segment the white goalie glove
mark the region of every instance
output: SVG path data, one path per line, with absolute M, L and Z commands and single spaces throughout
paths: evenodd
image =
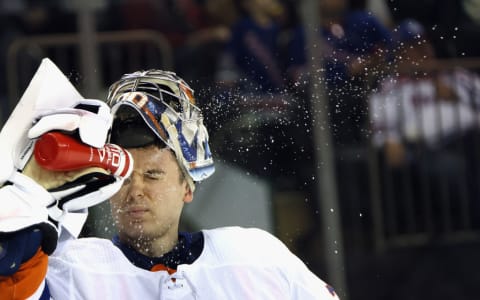
M 28 138 L 33 139 L 40 137 L 44 133 L 54 130 L 66 131 L 73 133 L 77 130 L 81 141 L 86 144 L 101 149 L 104 145 L 111 125 L 112 119 L 108 105 L 100 100 L 86 99 L 79 101 L 74 108 L 63 108 L 48 112 L 42 115 L 32 128 L 28 132 Z
M 129 155 L 124 168 L 123 176 L 112 174 L 107 170 L 97 166 L 90 166 L 85 161 L 85 168 L 68 170 L 48 170 L 40 166 L 34 157 L 33 152 L 34 147 L 29 146 L 29 154 L 24 156 L 26 163 L 24 169 L 13 173 L 7 182 L 0 190 L 0 198 L 5 203 L 0 214 L 0 232 L 11 232 L 26 228 L 36 224 L 46 231 L 50 229 L 57 230 L 56 225 L 60 224 L 62 230 L 66 229 L 73 237 L 78 235 L 87 217 L 86 209 L 107 200 L 120 189 L 124 178 L 130 176 L 133 161 Z M 99 100 L 80 100 L 74 108 L 62 109 L 43 115 L 28 132 L 28 136 L 33 142 L 44 134 L 53 131 L 59 131 L 77 139 L 78 143 L 95 147 L 100 150 L 104 147 L 111 121 L 109 110 L 105 103 Z M 43 247 L 49 251 L 55 248 L 51 240 Z M 47 232 L 46 236 L 55 241 L 51 232 Z
M 20 173 L 15 173 L 8 184 L 0 188 L 0 198 L 2 201 L 2 208 L 0 211 L 0 233 L 5 233 L 14 232 L 26 228 L 32 227 L 41 228 L 43 232 L 44 240 L 42 244 L 43 251 L 48 254 L 52 253 L 56 246 L 57 236 L 57 232 L 55 227 L 48 219 L 48 215 L 47 206 L 53 202 L 53 197 L 41 186 L 32 179 Z
M 74 139 L 78 143 L 95 150 L 102 151 L 111 125 L 110 109 L 103 101 L 83 99 L 64 76 L 51 62 L 47 61 L 41 65 L 21 100 L 0 132 L 0 155 L 2 164 L 11 169 L 1 171 L 0 182 L 0 198 L 3 203 L 0 210 L 0 234 L 14 232 L 27 228 L 41 228 L 44 234 L 43 250 L 48 254 L 55 249 L 59 231 L 67 230 L 72 236 L 78 236 L 87 216 L 87 209 L 108 199 L 120 189 L 124 179 L 129 176 L 133 167 L 133 161 L 127 151 L 121 152 L 128 156 L 123 173 L 119 175 L 97 165 L 89 166 L 87 162 L 82 168 L 67 170 L 45 169 L 38 164 L 33 154 L 36 141 L 45 134 L 53 131 L 62 133 Z M 52 79 L 57 80 L 56 89 L 51 88 L 52 82 L 45 82 Z

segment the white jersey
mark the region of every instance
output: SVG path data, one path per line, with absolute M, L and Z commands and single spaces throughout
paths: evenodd
M 50 258 L 47 276 L 47 283 L 53 299 L 191 299 L 237 299 L 241 300 L 250 299 L 274 300 L 285 299 L 316 299 L 329 300 L 338 299 L 332 288 L 312 273 L 301 260 L 291 253 L 285 245 L 272 235 L 260 229 L 248 229 L 237 227 L 227 227 L 203 231 L 205 241 L 203 252 L 192 265 L 179 265 L 176 273 L 170 275 L 165 271 L 152 272 L 134 266 L 110 240 L 95 238 L 85 238 L 66 240 Z
M 431 77 L 414 79 L 402 77 L 385 79 L 381 85 L 379 92 L 372 94 L 369 101 L 370 111 L 370 118 L 373 129 L 373 141 L 375 145 L 382 146 L 386 140 L 402 140 L 413 143 L 423 142 L 430 146 L 435 146 L 447 138 L 472 128 L 478 127 L 480 119 L 480 77 L 461 69 L 448 73 L 440 74 L 438 78 Z M 445 85 L 452 89 L 458 99 L 442 99 L 437 94 L 435 80 L 439 80 Z

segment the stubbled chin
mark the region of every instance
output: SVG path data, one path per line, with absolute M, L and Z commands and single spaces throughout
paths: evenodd
M 131 240 L 136 240 L 141 239 L 145 237 L 145 233 L 143 229 L 141 229 L 129 228 L 129 230 L 125 231 L 123 231 L 123 235 L 127 237 Z
M 143 221 L 136 219 L 135 220 L 127 219 L 128 220 L 123 220 L 123 222 L 118 222 L 117 225 L 118 232 L 131 238 L 135 238 L 139 237 L 143 235 L 145 231 L 144 229 L 144 225 Z
M 124 224 L 128 224 L 128 226 L 124 226 L 122 230 L 123 234 L 127 236 L 131 239 L 148 239 L 152 238 L 156 236 L 156 230 L 152 229 L 151 226 L 149 226 L 148 222 L 144 221 L 135 220 L 134 222 L 130 221 L 128 223 L 124 223 Z

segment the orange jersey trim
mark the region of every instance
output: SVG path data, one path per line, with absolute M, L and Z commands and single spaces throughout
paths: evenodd
M 10 276 L 0 276 L 0 299 L 5 300 L 18 300 L 25 299 L 34 294 L 45 278 L 47 272 L 48 260 L 48 256 L 39 248 L 35 255 L 26 262 L 22 264 L 17 272 Z
M 177 270 L 168 267 L 162 264 L 157 264 L 153 266 L 152 267 L 150 271 L 156 272 L 157 271 L 166 271 L 171 275 L 175 273 L 176 271 Z

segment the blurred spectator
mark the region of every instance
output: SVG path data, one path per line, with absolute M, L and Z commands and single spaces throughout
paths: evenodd
M 122 24 L 118 24 L 119 28 L 127 30 L 134 29 L 150 29 L 158 31 L 165 36 L 173 49 L 175 71 L 194 84 L 199 81 L 202 85 L 213 81 L 218 56 L 224 45 L 229 38 L 230 34 L 229 28 L 236 19 L 236 13 L 233 0 L 181 0 L 177 1 L 159 0 L 127 0 L 117 6 Z
M 191 0 L 167 1 L 169 0 L 126 0 L 119 3 L 113 1 L 112 5 L 119 11 L 121 23 L 116 25 L 121 29 L 127 30 L 136 29 L 150 29 L 159 31 L 166 36 L 172 46 L 176 47 L 184 44 L 189 34 L 203 25 L 206 21 L 203 12 L 203 8 L 199 1 Z
M 279 52 L 278 41 L 280 31 L 279 24 L 277 19 L 284 13 L 284 9 L 280 2 L 276 0 L 241 0 L 236 4 L 241 16 L 231 29 L 231 38 L 227 49 L 223 59 L 223 64 L 218 74 L 218 80 L 221 82 L 239 83 L 242 91 L 249 91 L 256 94 L 261 93 L 269 93 L 281 91 L 284 85 L 284 81 L 283 72 L 278 57 Z
M 288 95 L 283 93 L 285 88 L 284 65 L 280 58 L 280 34 L 281 30 L 280 19 L 285 12 L 283 4 L 277 0 L 242 0 L 234 3 L 240 17 L 230 27 L 230 38 L 220 59 L 215 79 L 221 92 L 217 98 L 227 104 L 223 109 L 229 112 L 224 113 L 226 121 L 231 120 L 233 115 L 240 119 L 240 115 L 247 117 L 249 115 L 253 116 L 252 110 L 254 110 L 257 121 L 252 125 L 255 129 L 271 121 L 279 122 L 278 108 L 293 101 Z M 246 124 L 236 126 L 240 127 Z
M 195 18 L 186 18 L 189 19 L 196 19 L 196 22 L 191 22 L 191 29 L 186 35 L 184 41 L 177 50 L 176 55 L 176 68 L 178 73 L 182 75 L 185 80 L 192 82 L 193 85 L 198 85 L 203 86 L 210 85 L 214 82 L 219 58 L 224 48 L 230 37 L 230 28 L 237 19 L 237 12 L 233 0 L 204 0 L 200 6 L 194 7 L 184 4 L 183 8 L 185 16 L 195 15 Z
M 441 49 L 440 44 L 436 45 L 438 41 L 435 36 L 445 36 L 445 26 L 443 25 L 446 19 L 452 20 L 451 15 L 456 11 L 451 9 L 453 4 L 459 1 L 443 0 L 384 0 L 390 10 L 394 24 L 399 24 L 406 19 L 415 19 L 425 27 L 431 37 L 431 42 L 434 48 L 437 49 L 436 53 L 438 57 L 443 57 L 448 56 L 450 51 L 445 47 L 445 42 L 443 42 L 444 49 Z
M 305 87 L 308 83 L 307 76 L 305 50 L 306 52 L 306 46 L 303 39 L 299 39 L 299 36 L 303 38 L 303 23 L 299 14 L 299 6 L 297 1 L 291 0 L 283 1 L 285 11 L 278 20 L 280 24 L 281 29 L 279 45 L 280 45 L 280 60 L 285 71 L 285 78 L 288 88 L 291 92 L 301 94 L 300 97 L 305 98 L 309 89 L 305 89 Z
M 163 33 L 174 47 L 175 46 L 183 42 L 186 33 L 188 29 L 188 24 L 181 14 L 179 12 L 177 2 L 164 0 L 124 0 L 118 7 L 121 23 L 119 25 L 122 30 L 143 29 L 148 29 L 157 30 Z
M 366 96 L 378 77 L 382 76 L 386 60 L 388 47 L 390 42 L 390 30 L 383 25 L 375 16 L 364 10 L 349 10 L 348 0 L 323 0 L 319 2 L 321 29 L 321 46 L 324 63 L 326 85 L 329 101 L 330 120 L 334 139 L 336 143 L 341 145 L 363 143 L 366 134 L 364 127 L 367 119 Z M 304 33 L 300 30 L 291 43 L 292 47 L 298 50 L 292 51 L 300 55 L 295 62 L 304 66 L 309 64 L 304 50 L 306 43 Z
M 480 56 L 480 44 L 479 42 L 480 30 L 479 18 L 480 0 L 460 0 L 456 1 L 446 0 L 389 0 L 385 1 L 389 8 L 394 21 L 397 24 L 408 18 L 413 18 L 420 22 L 426 29 L 438 57 L 456 57 L 463 56 L 476 57 Z
M 297 59 L 300 55 L 296 51 L 304 51 L 303 45 L 299 45 L 298 49 L 291 47 L 291 41 L 301 25 L 301 21 L 298 14 L 299 2 L 292 0 L 268 0 L 263 2 L 256 0 L 252 1 L 237 2 L 236 6 L 240 17 L 231 27 L 232 37 L 223 58 L 223 66 L 220 70 L 218 77 L 219 81 L 225 83 L 240 82 L 243 90 L 254 94 L 278 92 L 280 91 L 291 92 L 298 87 L 298 80 L 304 76 L 303 69 L 298 67 Z
M 449 199 L 452 210 L 458 208 L 459 199 L 475 199 L 478 194 L 475 181 L 478 176 L 474 173 L 473 160 L 477 156 L 474 152 L 480 117 L 480 78 L 475 74 L 463 69 L 437 71 L 441 66 L 436 63 L 433 47 L 425 34 L 423 26 L 417 21 L 408 19 L 402 22 L 394 31 L 395 61 L 397 72 L 383 79 L 378 88 L 370 97 L 370 118 L 373 131 L 372 140 L 374 145 L 380 149 L 387 167 L 394 172 L 392 176 L 400 176 L 401 170 L 410 169 L 412 177 L 423 174 L 430 184 L 430 191 L 434 199 Z M 420 189 L 414 189 L 413 197 L 421 197 Z M 399 201 L 405 196 L 404 191 L 398 191 Z M 412 183 L 418 185 L 419 177 L 413 177 Z M 468 187 L 467 194 L 462 195 L 463 187 Z M 397 183 L 403 181 L 395 177 Z
M 295 17 L 285 10 L 284 3 L 278 0 L 242 0 L 235 3 L 240 15 L 236 22 L 231 26 L 231 38 L 226 46 L 216 75 L 217 89 L 212 101 L 216 104 L 216 109 L 211 111 L 215 113 L 216 128 L 222 129 L 216 134 L 216 141 L 222 144 L 219 148 L 220 155 L 242 166 L 284 188 L 290 187 L 299 182 L 304 183 L 311 165 L 310 136 L 310 123 L 301 99 L 291 93 L 287 85 L 289 81 L 286 74 L 290 63 L 290 55 L 285 52 L 284 30 L 290 27 Z M 303 164 L 309 164 L 304 168 Z M 307 178 L 311 178 L 310 172 Z
M 456 69 L 452 71 L 433 71 L 426 68 L 435 66 L 435 56 L 433 48 L 426 36 L 422 25 L 414 20 L 406 20 L 399 25 L 395 33 L 398 43 L 395 55 L 396 59 L 397 72 L 391 76 L 384 78 L 381 83 L 377 92 L 370 97 L 370 115 L 373 127 L 373 140 L 376 145 L 391 148 L 404 147 L 403 143 L 421 143 L 429 147 L 436 147 L 453 138 L 463 131 L 478 127 L 478 113 L 475 109 L 480 105 L 480 77 L 464 69 Z M 396 156 L 405 150 L 394 150 L 391 155 L 387 152 L 387 160 L 393 165 L 399 164 L 407 158 Z
M 390 28 L 394 23 L 392 18 L 391 13 L 387 5 L 386 0 L 366 0 L 365 7 L 366 10 L 372 12 L 372 15 L 373 14 L 378 17 L 385 26 Z

